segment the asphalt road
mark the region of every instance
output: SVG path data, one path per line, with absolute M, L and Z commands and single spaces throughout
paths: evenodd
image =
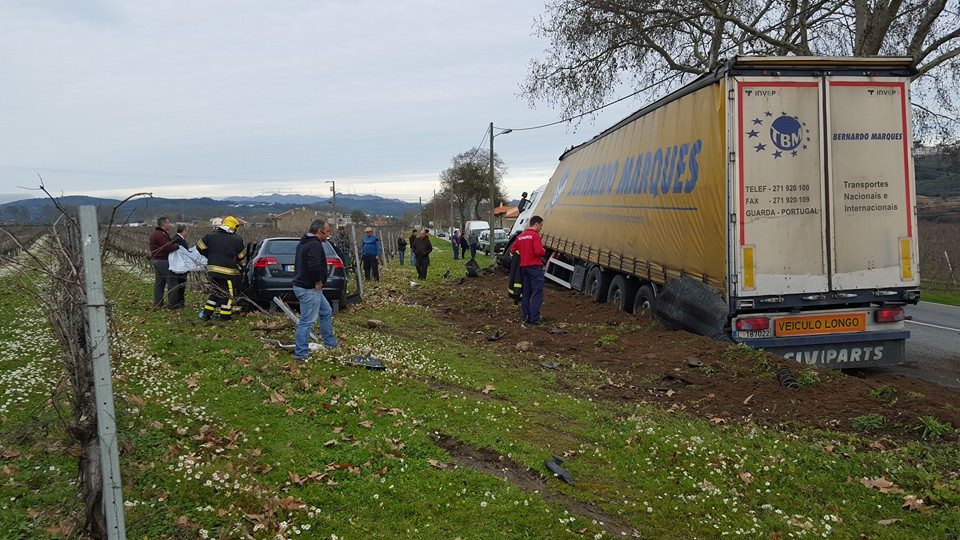
M 910 377 L 917 378 L 960 389 L 960 307 L 925 302 L 921 302 L 915 306 L 907 306 L 906 313 L 914 318 L 906 323 L 906 327 L 912 334 L 906 345 L 907 363 L 890 369 L 896 372 Z

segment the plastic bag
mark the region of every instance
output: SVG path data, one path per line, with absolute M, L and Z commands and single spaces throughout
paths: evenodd
M 189 249 L 179 246 L 177 251 L 171 252 L 168 256 L 169 271 L 178 274 L 185 274 L 192 271 L 206 271 L 207 258 L 200 254 L 195 246 Z

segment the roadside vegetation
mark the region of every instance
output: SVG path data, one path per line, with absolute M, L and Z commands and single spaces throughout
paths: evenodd
M 689 537 L 948 537 L 960 529 L 960 455 L 953 426 L 935 417 L 917 419 L 912 437 L 872 437 L 885 418 L 864 418 L 848 432 L 708 419 L 644 400 L 595 399 L 570 386 L 568 371 L 584 381 L 609 381 L 612 375 L 599 366 L 560 359 L 561 368 L 532 367 L 517 356 L 475 344 L 474 329 L 448 325 L 424 299 L 424 290 L 445 291 L 468 309 L 484 300 L 465 295 L 455 284 L 465 273 L 444 242 L 437 240 L 428 282 L 417 282 L 412 267 L 387 266 L 382 284 L 370 286 L 365 304 L 345 310 L 334 322 L 343 347 L 296 365 L 289 353 L 262 340 L 292 340 L 292 325 L 281 317 L 254 313 L 225 324 L 202 325 L 195 313 L 149 310 L 151 278 L 130 267 L 107 272 L 114 328 L 113 363 L 129 538 L 520 538 Z M 58 418 L 68 416 L 50 396 L 61 380 L 54 342 L 40 313 L 31 306 L 16 277 L 0 277 L 0 505 L 0 529 L 9 537 L 62 538 L 75 536 L 81 509 L 74 482 L 76 466 Z M 767 377 L 775 367 L 753 349 L 730 347 L 727 354 Z M 618 327 L 589 342 L 592 350 L 621 355 L 626 328 Z M 381 372 L 345 365 L 354 356 L 368 353 L 382 360 L 389 369 Z M 797 381 L 809 389 L 835 380 L 832 374 L 801 371 Z M 543 462 L 557 456 L 574 481 L 571 486 L 550 475 Z M 872 397 L 878 404 L 908 397 L 880 387 Z M 710 369 L 723 372 L 723 360 Z

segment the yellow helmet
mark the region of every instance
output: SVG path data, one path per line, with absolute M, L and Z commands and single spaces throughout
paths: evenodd
M 236 229 L 240 226 L 240 221 L 236 218 L 232 216 L 225 217 L 222 222 L 222 225 L 228 227 L 232 229 Z

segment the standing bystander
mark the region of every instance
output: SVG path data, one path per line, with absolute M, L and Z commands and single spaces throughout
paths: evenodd
M 155 274 L 154 293 L 154 307 L 164 307 L 164 289 L 167 290 L 169 304 L 173 304 L 172 291 L 174 285 L 172 275 L 169 271 L 168 257 L 170 253 L 177 250 L 177 245 L 172 242 L 169 234 L 170 222 L 167 217 L 158 217 L 157 225 L 149 237 L 149 249 Z
M 405 254 L 407 246 L 407 241 L 402 235 L 398 235 L 397 240 L 397 245 L 396 247 L 400 265 L 405 265 Z
M 423 229 L 419 236 L 415 238 L 411 245 L 412 252 L 416 254 L 416 267 L 418 275 L 418 279 L 423 280 L 427 279 L 427 271 L 429 264 L 429 256 L 432 251 L 432 244 L 429 238 L 429 233 L 428 229 Z
M 305 360 L 309 354 L 309 339 L 314 325 L 319 318 L 319 327 L 324 344 L 328 349 L 338 346 L 332 327 L 333 312 L 329 302 L 323 294 L 323 287 L 328 278 L 327 260 L 323 244 L 330 235 L 330 226 L 322 220 L 314 220 L 298 244 L 295 256 L 295 276 L 293 280 L 293 290 L 300 303 L 300 317 L 295 334 L 294 358 L 298 361 Z
M 364 231 L 365 235 L 362 240 L 362 258 L 364 274 L 365 279 L 370 280 L 371 274 L 376 281 L 380 281 L 379 270 L 379 260 L 382 259 L 383 253 L 380 238 L 374 235 L 373 227 L 366 227 Z
M 187 283 L 187 273 L 179 274 L 181 273 L 171 272 L 171 278 L 173 286 L 169 294 L 169 307 L 173 309 L 182 309 L 185 305 L 185 291 Z M 170 240 L 179 247 L 189 250 L 189 246 L 185 238 L 189 235 L 187 225 L 180 224 L 177 228 L 177 232 Z

